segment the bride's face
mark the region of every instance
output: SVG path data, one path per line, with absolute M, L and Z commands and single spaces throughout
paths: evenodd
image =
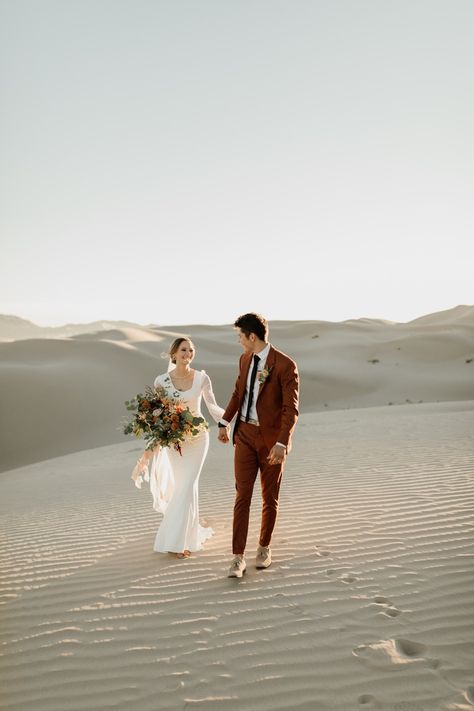
M 193 345 L 188 341 L 182 341 L 177 350 L 175 354 L 176 364 L 180 363 L 184 365 L 189 365 L 192 361 L 194 357 L 195 353 Z

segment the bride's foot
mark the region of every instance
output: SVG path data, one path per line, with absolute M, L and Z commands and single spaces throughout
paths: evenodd
M 181 559 L 188 558 L 191 556 L 191 552 L 189 550 L 185 550 L 181 553 L 177 553 L 177 557 Z

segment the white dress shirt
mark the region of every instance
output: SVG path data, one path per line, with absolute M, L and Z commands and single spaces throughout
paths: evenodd
M 256 406 L 257 399 L 260 387 L 259 374 L 264 368 L 270 348 L 270 343 L 268 343 L 266 347 L 261 351 L 252 355 L 252 359 L 248 374 L 245 394 L 240 414 L 244 416 L 246 415 L 249 398 L 250 386 L 254 355 L 257 355 L 260 359 L 258 363 L 257 370 L 253 391 L 253 396 L 249 416 L 253 420 L 258 421 L 258 416 Z

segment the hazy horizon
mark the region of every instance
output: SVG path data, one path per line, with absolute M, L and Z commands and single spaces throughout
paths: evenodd
M 229 323 L 241 312 L 261 311 L 269 320 L 379 318 L 403 323 L 455 304 L 472 303 L 474 145 L 473 28 L 474 4 L 469 0 L 401 0 L 269 1 L 255 3 L 214 0 L 191 1 L 103 0 L 99 3 L 24 0 L 0 5 L 0 87 L 3 109 L 0 118 L 2 260 L 0 266 L 0 312 L 16 314 L 42 325 L 119 319 L 143 323 Z
M 73 321 L 69 320 L 56 323 L 42 323 L 20 316 L 22 315 L 7 313 L 0 313 L 0 317 L 7 317 L 18 318 L 31 323 L 36 326 L 43 328 L 58 328 L 77 325 L 87 325 L 90 323 L 108 322 L 113 323 L 125 322 L 142 327 L 153 326 L 164 328 L 178 326 L 225 326 L 232 325 L 234 318 L 223 322 L 209 322 L 205 321 L 187 322 L 166 322 L 152 321 L 144 322 L 121 318 L 98 318 L 86 321 Z M 305 322 L 309 321 L 334 323 L 338 323 L 351 320 L 365 319 L 377 321 L 378 320 L 402 324 L 408 322 L 404 321 L 395 321 L 391 319 L 387 319 L 382 316 L 374 316 L 367 315 L 354 318 L 341 319 L 337 321 L 333 321 L 323 318 L 301 319 L 297 318 L 293 319 L 267 319 L 272 323 L 285 322 Z M 422 317 L 457 309 L 470 308 L 474 309 L 474 304 L 458 304 L 454 306 L 449 306 L 439 311 L 431 312 L 424 314 L 419 314 L 409 321 L 415 320 Z

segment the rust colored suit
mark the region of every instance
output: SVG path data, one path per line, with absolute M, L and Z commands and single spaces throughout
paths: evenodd
M 240 421 L 241 410 L 247 388 L 247 378 L 253 355 L 245 352 L 240 358 L 239 373 L 232 396 L 222 418 L 229 422 L 237 415 L 233 432 L 236 497 L 234 507 L 233 530 L 233 554 L 244 554 L 248 531 L 250 507 L 254 484 L 259 470 L 260 471 L 263 505 L 259 544 L 269 547 L 277 515 L 280 484 L 284 468 L 283 464 L 270 465 L 267 460 L 271 448 L 278 442 L 286 446 L 288 454 L 291 448 L 291 438 L 298 416 L 298 401 L 299 379 L 296 363 L 286 355 L 271 346 L 265 364 L 265 369 L 270 372 L 264 382 L 260 383 L 256 404 L 259 426 Z

